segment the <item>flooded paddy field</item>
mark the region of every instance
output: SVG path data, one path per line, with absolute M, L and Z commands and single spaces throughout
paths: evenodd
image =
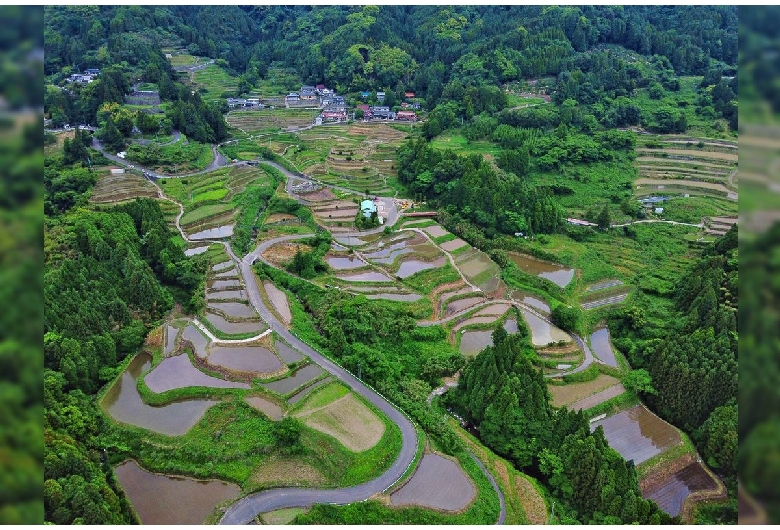
M 474 316 L 480 316 L 491 315 L 500 316 L 506 313 L 510 309 L 511 305 L 507 303 L 496 303 L 481 309 L 474 314 Z
M 354 255 L 350 256 L 342 256 L 326 255 L 324 259 L 330 267 L 336 270 L 346 270 L 364 267 L 368 265 L 366 262 Z
M 226 280 L 212 280 L 206 283 L 209 290 L 224 290 L 232 288 L 238 288 L 242 286 L 240 281 L 237 279 L 230 279 Z
M 217 279 L 221 279 L 232 278 L 236 279 L 240 278 L 240 272 L 234 268 L 230 268 L 222 272 L 216 273 L 211 276 L 212 278 Z
M 448 303 L 447 303 L 444 316 L 450 316 L 481 303 L 485 301 L 484 297 L 477 295 L 469 297 L 461 298 Z
M 642 405 L 637 405 L 622 412 L 591 424 L 591 431 L 601 424 L 610 446 L 620 453 L 627 460 L 633 460 L 638 465 L 667 449 L 681 443 L 681 437 L 675 428 L 671 425 L 652 413 Z
M 559 265 L 534 258 L 530 256 L 513 252 L 508 252 L 507 257 L 522 270 L 528 273 L 551 281 L 560 287 L 563 288 L 570 283 L 574 276 L 574 269 L 564 267 Z
M 206 361 L 211 365 L 223 368 L 230 371 L 249 373 L 260 376 L 272 374 L 283 370 L 285 366 L 274 353 L 264 347 L 254 346 L 213 346 Z
M 550 306 L 542 299 L 530 294 L 522 292 L 514 292 L 511 296 L 512 299 L 523 304 L 548 314 L 551 312 Z
M 209 341 L 195 325 L 188 325 L 184 330 L 182 334 L 182 340 L 189 341 L 192 345 L 195 355 L 201 358 L 205 358 L 206 354 L 207 354 L 206 349 L 209 343 Z
M 180 329 L 169 325 L 166 327 L 165 340 L 165 344 L 163 352 L 164 354 L 168 354 L 175 350 L 175 342 Z
M 263 396 L 253 396 L 245 398 L 246 403 L 265 415 L 270 419 L 274 421 L 278 421 L 282 419 L 283 415 L 282 407 L 277 403 Z
M 238 497 L 240 493 L 239 486 L 218 480 L 199 480 L 188 478 L 162 475 L 149 472 L 139 466 L 135 461 L 130 460 L 115 468 L 114 472 L 130 502 L 144 525 L 201 525 L 219 503 Z
M 220 272 L 234 267 L 235 263 L 231 260 L 227 260 L 214 265 L 211 270 L 214 272 Z
M 457 462 L 436 454 L 427 453 L 423 456 L 417 469 L 407 483 L 396 492 L 391 495 L 391 505 L 395 506 L 412 505 L 422 506 L 439 510 L 452 511 L 462 510 L 470 505 L 476 494 L 476 489 Z
M 220 311 L 229 317 L 238 318 L 259 318 L 259 316 L 252 306 L 238 302 L 213 302 L 208 304 L 208 308 Z
M 173 389 L 196 386 L 214 388 L 238 388 L 247 389 L 251 386 L 245 383 L 229 381 L 207 375 L 194 366 L 187 354 L 182 354 L 172 357 L 166 358 L 144 377 L 144 381 L 152 392 L 159 393 L 165 392 Z
M 490 329 L 487 330 L 472 330 L 461 333 L 460 340 L 459 350 L 463 355 L 470 356 L 474 356 L 485 348 L 493 345 L 492 335 L 494 330 Z M 517 333 L 517 322 L 514 320 L 507 320 L 503 326 L 507 333 Z
M 325 377 L 303 388 L 288 398 L 287 402 L 293 405 L 301 401 L 309 395 L 316 389 L 334 381 L 331 377 Z
M 403 279 L 413 275 L 424 270 L 441 267 L 446 264 L 446 258 L 442 256 L 442 257 L 436 260 L 428 262 L 417 260 L 406 260 L 402 262 L 396 274 L 398 277 Z
M 267 325 L 262 321 L 254 321 L 230 322 L 220 315 L 210 312 L 206 312 L 204 316 L 207 321 L 216 329 L 226 334 L 260 333 L 268 329 Z
M 189 235 L 190 240 L 218 239 L 231 237 L 233 234 L 234 225 L 226 225 L 207 229 Z
M 151 367 L 151 356 L 143 352 L 132 360 L 119 379 L 103 398 L 101 405 L 106 413 L 118 422 L 132 425 L 170 436 L 177 436 L 185 434 L 202 418 L 207 409 L 219 402 L 214 400 L 192 400 L 174 403 L 168 405 L 153 407 L 144 403 L 136 387 L 138 378 Z
M 247 296 L 245 291 L 241 289 L 234 289 L 232 290 L 223 290 L 207 291 L 205 295 L 206 300 L 210 301 L 215 300 L 248 300 Z
M 297 370 L 291 375 L 275 381 L 261 384 L 264 388 L 271 390 L 280 394 L 285 395 L 291 392 L 309 382 L 321 376 L 324 372 L 320 366 L 312 363 L 305 366 Z
M 412 248 L 408 247 L 404 247 L 391 251 L 384 256 L 386 257 L 377 257 L 367 258 L 374 264 L 391 265 L 395 262 L 398 257 L 415 252 Z
M 190 248 L 185 250 L 184 253 L 187 256 L 192 256 L 204 253 L 208 250 L 209 246 L 202 246 L 200 247 Z
M 423 297 L 421 295 L 414 293 L 408 293 L 404 294 L 400 293 L 378 293 L 376 294 L 369 294 L 365 296 L 369 299 L 380 299 L 393 301 L 408 302 L 414 302 L 421 299 Z
M 717 488 L 717 484 L 698 462 L 693 462 L 673 474 L 660 483 L 642 492 L 645 498 L 655 501 L 661 509 L 673 517 L 681 513 L 685 500 L 690 494 L 701 491 L 713 490 Z
M 279 356 L 284 363 L 289 364 L 299 361 L 303 359 L 303 354 L 289 345 L 284 342 L 280 340 L 275 340 L 274 348 L 277 352 Z
M 611 345 L 609 332 L 608 328 L 604 327 L 598 329 L 592 333 L 590 337 L 591 347 L 595 356 L 606 364 L 613 367 L 619 367 L 618 363 Z
M 556 343 L 560 341 L 569 342 L 572 340 L 568 334 L 559 328 L 543 320 L 534 314 L 526 310 L 520 310 L 531 332 L 532 344 L 535 346 L 545 346 L 551 343 Z
M 341 275 L 335 276 L 340 280 L 348 282 L 392 282 L 393 280 L 385 274 L 375 271 L 349 275 Z

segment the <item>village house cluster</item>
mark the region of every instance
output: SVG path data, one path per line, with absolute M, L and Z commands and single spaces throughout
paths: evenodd
M 93 82 L 97 78 L 100 73 L 100 69 L 90 68 L 86 69 L 84 73 L 75 73 L 70 75 L 67 82 L 74 83 L 78 83 L 87 84 Z

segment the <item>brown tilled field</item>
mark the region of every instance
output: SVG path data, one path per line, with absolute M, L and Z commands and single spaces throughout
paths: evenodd
M 457 462 L 433 453 L 425 453 L 417 469 L 409 481 L 400 489 L 391 495 L 391 504 L 395 506 L 416 505 L 446 511 L 460 511 L 469 506 L 476 494 L 476 488 L 465 474 Z
M 154 198 L 158 197 L 158 191 L 156 187 L 146 179 L 138 175 L 131 173 L 125 173 L 117 175 L 112 175 L 106 167 L 104 174 L 100 176 L 91 194 L 90 201 L 94 203 L 101 203 L 122 201 L 142 197 L 147 197 Z
M 573 383 L 562 386 L 554 385 L 549 385 L 548 388 L 552 396 L 552 406 L 559 407 L 571 404 L 614 385 L 619 384 L 619 380 L 611 376 L 600 374 L 597 378 L 591 381 L 580 383 Z
M 291 312 L 287 298 L 284 292 L 277 287 L 272 282 L 266 281 L 263 283 L 263 287 L 275 311 L 286 325 L 290 325 L 292 318 Z
M 351 393 L 338 399 L 319 409 L 299 415 L 306 425 L 332 436 L 348 449 L 354 452 L 360 452 L 365 451 L 375 446 L 383 436 L 385 429 L 384 423 L 361 401 Z
M 284 266 L 293 258 L 297 250 L 304 252 L 308 252 L 313 249 L 308 245 L 297 243 L 285 242 L 287 243 L 281 243 L 271 246 L 262 256 L 276 266 Z

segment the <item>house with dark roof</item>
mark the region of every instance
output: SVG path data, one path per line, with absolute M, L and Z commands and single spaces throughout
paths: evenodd
M 374 106 L 370 108 L 373 118 L 384 119 L 393 119 L 393 114 L 389 107 L 385 106 Z
M 302 86 L 299 94 L 300 100 L 305 101 L 309 101 L 316 100 L 317 96 L 315 87 L 311 86 Z
M 300 97 L 298 93 L 292 92 L 285 96 L 286 103 L 287 102 L 296 102 L 300 101 Z

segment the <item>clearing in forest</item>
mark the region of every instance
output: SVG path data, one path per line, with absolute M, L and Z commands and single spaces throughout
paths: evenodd
M 569 405 L 619 383 L 619 380 L 609 375 L 600 374 L 595 380 L 579 383 L 572 383 L 564 385 L 547 385 L 552 397 L 552 406 L 559 407 Z

